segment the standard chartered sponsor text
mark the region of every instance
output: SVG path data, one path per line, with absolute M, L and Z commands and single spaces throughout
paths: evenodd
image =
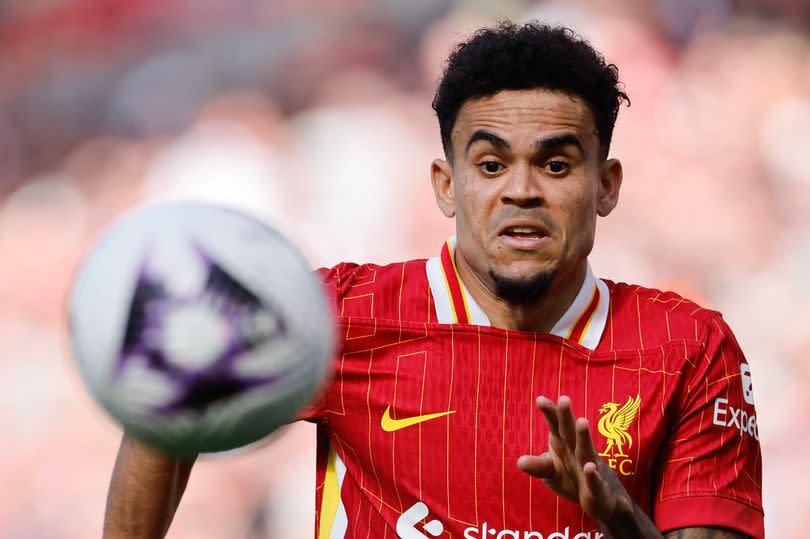
M 463 530 L 464 539 L 604 539 L 603 533 L 595 530 L 583 532 L 571 531 L 570 527 L 565 527 L 564 531 L 555 531 L 543 533 L 539 531 L 528 531 L 513 529 L 498 529 L 485 522 L 480 526 L 470 526 Z M 444 525 L 438 520 L 429 518 L 430 510 L 425 503 L 418 501 L 400 515 L 396 525 L 397 537 L 404 539 L 430 539 L 422 530 L 434 537 L 438 537 L 444 533 Z
M 546 535 L 538 531 L 524 531 L 512 529 L 507 529 L 499 530 L 484 522 L 482 526 L 478 527 L 470 526 L 464 530 L 464 538 L 467 539 L 578 539 L 603 539 L 603 535 L 600 531 L 577 532 L 572 532 L 568 526 L 562 531 L 557 531 L 551 532 Z

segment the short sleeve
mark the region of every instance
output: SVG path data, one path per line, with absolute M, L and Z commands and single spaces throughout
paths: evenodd
M 341 277 L 346 275 L 348 269 L 356 267 L 354 264 L 340 264 L 331 268 L 320 268 L 315 271 L 315 275 L 319 278 L 323 285 L 325 294 L 330 307 L 337 316 L 337 305 L 342 281 Z M 297 415 L 297 420 L 303 420 L 316 423 L 324 419 L 325 397 L 328 390 L 328 382 L 327 386 L 322 388 L 317 397 L 305 408 Z M 336 343 L 335 359 L 339 356 L 338 350 L 342 347 L 341 343 Z
M 761 455 L 750 368 L 731 330 L 719 314 L 709 321 L 703 339 L 703 353 L 694 358 L 688 358 L 691 375 L 680 393 L 680 401 L 673 409 L 673 428 L 667 435 L 659 461 L 659 482 L 654 491 L 653 514 L 656 525 L 663 531 L 680 528 L 705 526 L 729 528 L 756 538 L 764 537 L 764 526 L 761 493 Z

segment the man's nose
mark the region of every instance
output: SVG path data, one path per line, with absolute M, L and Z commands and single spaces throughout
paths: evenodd
M 501 199 L 504 204 L 515 205 L 521 207 L 538 207 L 542 205 L 543 199 L 539 173 L 529 163 L 520 163 L 513 167 L 505 180 L 505 184 L 501 193 Z

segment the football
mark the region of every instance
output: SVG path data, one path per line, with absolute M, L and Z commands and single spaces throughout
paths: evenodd
M 201 203 L 170 203 L 133 212 L 107 230 L 80 266 L 69 299 L 70 346 L 83 381 L 95 399 L 131 435 L 178 457 L 230 450 L 255 442 L 291 420 L 310 403 L 327 378 L 334 344 L 332 313 L 320 283 L 301 254 L 271 226 L 235 211 Z

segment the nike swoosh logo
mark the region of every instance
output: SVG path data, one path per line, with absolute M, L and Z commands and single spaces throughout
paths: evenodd
M 410 418 L 396 419 L 391 418 L 390 413 L 390 404 L 384 412 L 381 421 L 381 426 L 384 431 L 388 432 L 392 432 L 427 421 L 455 413 L 455 411 L 449 411 L 411 417 Z

